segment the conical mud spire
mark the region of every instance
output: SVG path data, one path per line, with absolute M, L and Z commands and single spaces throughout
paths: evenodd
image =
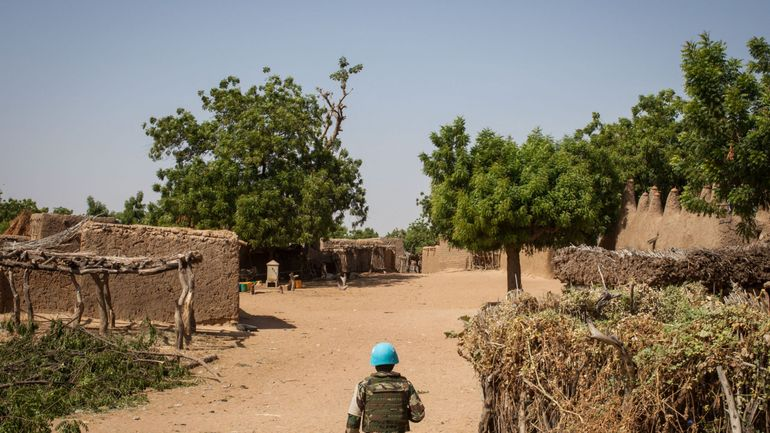
M 662 215 L 663 210 L 661 200 L 660 194 L 657 187 L 653 186 L 650 190 L 649 199 L 649 204 L 648 213 L 652 215 Z
M 679 194 L 679 190 L 675 187 L 671 189 L 671 190 L 667 198 L 666 204 L 664 210 L 664 214 L 667 215 L 672 214 L 676 214 L 681 212 L 681 206 Z
M 649 196 L 648 192 L 644 192 L 640 198 L 637 207 L 637 212 L 645 212 L 648 210 L 649 204 Z

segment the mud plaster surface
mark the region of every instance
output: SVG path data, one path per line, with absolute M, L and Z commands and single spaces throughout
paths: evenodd
M 206 231 L 106 224 L 92 224 L 84 228 L 81 239 L 81 252 L 97 252 L 102 255 L 147 256 L 165 256 L 194 250 L 203 254 L 203 261 L 193 267 L 195 278 L 195 314 L 199 323 L 222 323 L 237 319 L 238 307 L 238 295 L 237 291 L 239 264 L 239 246 L 234 233 L 223 231 Z M 173 321 L 175 299 L 179 296 L 181 289 L 177 272 L 173 271 L 150 276 L 127 275 L 111 276 L 110 283 L 116 317 L 141 321 L 145 318 L 167 322 Z M 95 313 L 95 301 L 96 285 L 92 278 L 83 277 L 81 282 L 85 295 L 86 311 Z
M 220 383 L 209 381 L 193 387 L 150 393 L 147 405 L 100 414 L 84 414 L 79 417 L 88 423 L 90 433 L 141 432 L 343 432 L 347 408 L 354 385 L 372 371 L 367 358 L 372 345 L 386 339 L 395 344 L 402 362 L 396 368 L 414 383 L 426 407 L 426 420 L 411 427 L 413 432 L 442 432 L 451 433 L 476 431 L 481 408 L 481 393 L 472 367 L 457 355 L 457 339 L 446 339 L 444 331 L 461 331 L 460 315 L 473 315 L 482 304 L 505 297 L 505 273 L 498 271 L 444 272 L 421 276 L 397 274 L 371 279 L 354 280 L 348 292 L 315 285 L 289 293 L 240 294 L 244 321 L 258 325 L 261 329 L 240 342 L 241 347 L 192 351 L 197 357 L 216 352 L 221 358 L 210 366 L 222 375 Z M 540 295 L 548 290 L 559 292 L 560 286 L 556 280 L 525 278 L 526 289 Z

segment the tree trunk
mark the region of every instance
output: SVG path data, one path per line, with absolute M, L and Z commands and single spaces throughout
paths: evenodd
M 521 272 L 520 253 L 521 247 L 518 245 L 512 244 L 505 247 L 507 258 L 507 290 L 510 291 L 523 288 L 521 277 Z

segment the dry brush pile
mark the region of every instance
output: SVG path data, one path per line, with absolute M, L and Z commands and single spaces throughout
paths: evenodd
M 710 295 L 702 285 L 673 286 L 660 290 L 638 285 L 609 293 L 601 289 L 567 289 L 562 297 L 539 300 L 526 295 L 486 307 L 467 324 L 460 337 L 459 351 L 474 367 L 481 380 L 484 393 L 484 412 L 479 427 L 481 433 L 568 432 L 770 432 L 770 315 L 767 301 L 737 291 L 724 301 Z M 729 410 L 736 416 L 731 426 Z
M 698 282 L 714 291 L 729 289 L 734 283 L 744 287 L 757 287 L 770 280 L 770 243 L 754 243 L 749 245 L 711 249 L 701 249 L 654 251 L 607 250 L 599 247 L 577 246 L 563 248 L 556 251 L 553 258 L 554 272 L 556 278 L 568 285 L 587 286 L 601 283 L 600 268 L 608 285 L 615 286 L 632 283 L 642 283 L 657 287 L 694 282 Z

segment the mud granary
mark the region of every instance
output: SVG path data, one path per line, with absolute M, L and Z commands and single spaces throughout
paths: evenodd
M 108 256 L 164 256 L 186 251 L 199 251 L 203 257 L 202 262 L 194 267 L 196 286 L 195 312 L 197 324 L 229 323 L 237 320 L 239 311 L 237 287 L 239 267 L 239 240 L 233 232 L 222 230 L 200 230 L 117 224 L 104 219 L 97 219 L 84 225 L 78 236 L 62 248 L 67 252 L 88 252 Z M 115 315 L 117 319 L 139 321 L 146 319 L 164 322 L 174 322 L 174 300 L 178 295 L 178 276 L 172 273 L 147 276 L 133 275 L 119 275 L 110 280 Z M 68 275 L 55 272 L 33 271 L 30 276 L 31 299 L 36 311 L 46 313 L 72 313 L 74 306 L 71 283 Z M 84 217 L 47 214 L 32 214 L 25 224 L 15 224 L 13 236 L 0 236 L 0 243 L 39 239 L 61 231 L 80 222 Z M 78 277 L 82 287 L 86 316 L 94 317 L 98 316 L 95 283 L 91 278 Z M 0 313 L 10 312 L 12 296 L 5 277 L 0 275 Z M 13 278 L 20 282 L 21 272 Z

